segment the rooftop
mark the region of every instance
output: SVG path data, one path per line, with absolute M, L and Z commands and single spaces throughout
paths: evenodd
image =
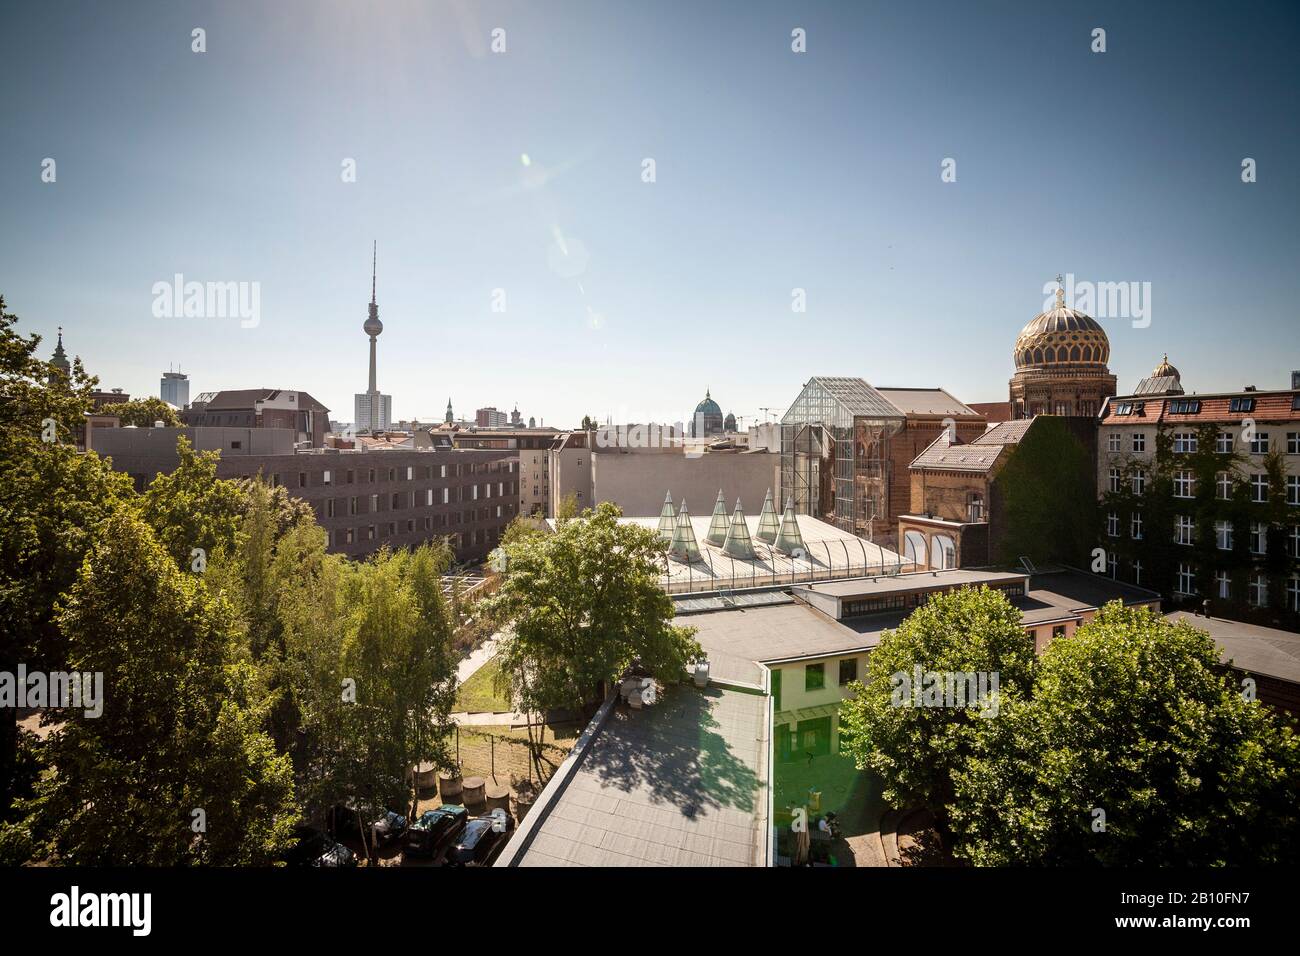
M 667 688 L 659 702 L 636 711 L 625 706 L 609 707 L 602 723 L 598 715 L 590 740 L 574 749 L 573 765 L 564 764 L 548 784 L 497 866 L 765 866 L 767 831 L 767 696 L 712 686 L 702 689 L 678 684 Z
M 1300 633 L 1178 611 L 1165 616 L 1172 621 L 1184 621 L 1208 633 L 1220 649 L 1222 661 L 1247 672 L 1300 684 Z

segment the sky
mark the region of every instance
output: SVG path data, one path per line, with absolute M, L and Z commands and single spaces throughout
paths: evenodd
M 616 421 L 685 420 L 706 390 L 745 424 L 784 412 L 811 375 L 858 375 L 878 386 L 944 387 L 965 402 L 1006 401 L 1016 334 L 1042 308 L 1056 274 L 1150 290 L 1146 317 L 1100 316 L 1123 392 L 1169 354 L 1189 391 L 1286 386 L 1300 361 L 1295 313 L 1300 296 L 1300 5 L 1294 3 L 656 2 L 458 2 L 53 2 L 0 5 L 0 294 L 48 354 L 57 328 L 103 386 L 157 395 L 161 371 L 178 365 L 198 392 L 262 386 L 306 390 L 350 422 L 355 392 L 366 390 L 372 241 L 378 241 L 378 381 L 397 419 L 441 420 L 449 396 L 459 417 L 488 404 L 564 428 L 587 414 Z M 159 285 L 236 282 L 259 296 L 255 322 L 160 305 Z M 1255 182 L 1243 182 L 1243 160 L 1254 159 Z

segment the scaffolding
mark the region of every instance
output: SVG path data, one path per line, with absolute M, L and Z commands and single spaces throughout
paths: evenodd
M 807 514 L 829 522 L 841 530 L 870 540 L 889 531 L 880 524 L 890 515 L 890 439 L 903 428 L 906 419 L 894 405 L 861 378 L 813 376 L 781 420 L 781 492 L 793 498 L 796 514 Z

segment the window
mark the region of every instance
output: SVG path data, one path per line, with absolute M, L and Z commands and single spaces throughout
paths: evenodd
M 1300 476 L 1294 475 L 1290 475 L 1286 477 L 1286 482 L 1287 504 L 1293 506 L 1300 505 Z
M 1252 501 L 1258 503 L 1263 503 L 1267 501 L 1268 495 L 1268 479 L 1266 474 L 1255 474 L 1251 476 L 1251 483 Z
M 368 483 L 374 483 L 376 478 L 376 472 L 375 468 L 368 468 Z
M 414 476 L 414 470 L 412 466 L 407 466 L 405 470 L 405 480 L 412 480 Z
M 1117 578 L 1118 560 L 1114 552 L 1110 552 L 1107 559 L 1109 573 L 1112 579 Z
M 1270 450 L 1270 442 L 1269 433 L 1265 432 L 1256 432 L 1250 443 L 1250 449 L 1252 454 L 1268 454 Z
M 1255 399 L 1252 397 L 1239 397 L 1230 399 L 1230 412 L 1237 413 L 1250 413 L 1254 411 L 1255 407 Z
M 1135 469 L 1131 477 L 1131 484 L 1132 492 L 1136 495 L 1140 495 L 1144 493 L 1145 485 L 1145 469 Z
M 1287 608 L 1293 612 L 1300 612 L 1300 574 L 1293 574 L 1289 579 L 1287 590 Z
M 428 507 L 433 505 L 433 489 L 425 489 L 425 496 L 424 505 Z
M 1292 525 L 1290 531 L 1288 538 L 1289 544 L 1289 553 L 1292 558 L 1300 558 L 1300 525 Z
M 1194 489 L 1194 482 L 1193 473 L 1189 471 L 1177 471 L 1174 475 L 1174 496 L 1181 498 L 1189 498 L 1193 497 Z
M 1220 550 L 1231 551 L 1233 546 L 1233 526 L 1231 522 L 1221 520 L 1215 522 L 1216 547 Z
M 1260 572 L 1251 576 L 1249 584 L 1249 602 L 1253 607 L 1263 608 L 1268 606 L 1268 596 L 1267 579 L 1265 575 Z
M 479 496 L 479 486 L 476 484 L 472 486 L 472 500 L 477 500 Z
M 1175 399 L 1170 402 L 1169 411 L 1173 414 L 1195 414 L 1200 412 L 1200 401 L 1197 399 Z
M 366 531 L 366 540 L 374 540 L 375 536 L 375 525 L 368 525 Z
M 1175 517 L 1175 543 L 1182 545 L 1189 545 L 1193 544 L 1194 524 L 1192 518 L 1189 516 L 1180 515 Z
M 1143 567 L 1140 560 L 1135 560 L 1133 564 L 1134 578 L 1134 583 L 1140 585 Z
M 231 441 L 230 446 L 232 450 L 240 450 L 242 447 L 242 441 L 235 440 L 237 441 Z
M 331 518 L 335 517 L 335 499 L 331 498 L 325 500 L 325 507 L 326 517 Z
M 346 472 L 346 483 L 350 485 L 355 483 L 355 469 L 348 469 Z
M 809 664 L 805 666 L 805 691 L 812 691 L 824 689 L 825 684 L 824 663 L 819 662 L 814 664 Z
M 369 513 L 377 513 L 379 509 L 379 498 L 378 494 L 371 494 L 369 497 Z
M 1249 540 L 1251 554 L 1262 555 L 1266 553 L 1267 543 L 1267 524 L 1262 522 L 1251 522 Z
M 844 686 L 856 680 L 858 675 L 858 662 L 857 658 L 847 658 L 839 660 L 839 685 Z
M 358 511 L 359 500 L 357 496 L 353 496 L 348 499 L 348 515 L 356 515 Z
M 1227 472 L 1218 472 L 1216 475 L 1216 497 L 1220 500 L 1227 500 L 1231 498 L 1232 490 L 1231 475 Z
M 1141 432 L 1137 432 L 1132 434 L 1132 452 L 1145 452 L 1145 433 Z
M 447 478 L 447 465 L 440 465 L 440 478 Z
M 325 486 L 331 486 L 332 482 L 332 472 L 327 469 L 322 472 L 323 484 Z
M 300 472 L 298 476 L 298 487 L 303 488 L 307 487 L 307 474 L 304 472 Z
M 1190 564 L 1181 563 L 1178 565 L 1176 590 L 1180 594 L 1189 596 L 1195 594 L 1194 575 Z
M 1111 537 L 1117 537 L 1119 533 L 1119 519 L 1118 514 L 1112 512 L 1107 515 L 1107 534 Z
M 1300 454 L 1300 432 L 1287 432 L 1287 455 L 1293 455 Z
M 390 510 L 398 510 L 401 508 L 400 499 L 400 493 L 392 493 L 390 501 Z
M 1143 537 L 1143 519 L 1141 513 L 1136 512 L 1132 514 L 1130 522 L 1130 535 L 1133 540 L 1141 540 Z
M 1121 478 L 1119 469 L 1112 467 L 1109 471 L 1109 479 L 1110 491 L 1114 493 L 1118 493 L 1120 489 L 1120 482 Z
M 1216 439 L 1216 453 L 1223 454 L 1231 454 L 1234 449 L 1234 435 L 1230 432 L 1218 432 Z
M 1196 433 L 1192 432 L 1181 432 L 1174 435 L 1173 451 L 1176 453 L 1196 453 L 1198 441 Z
M 442 490 L 442 503 L 447 505 L 450 501 L 450 490 L 445 486 Z
M 1052 632 L 1053 639 L 1064 638 L 1066 635 L 1066 625 L 1057 625 L 1053 627 L 1053 634 Z
M 1108 435 L 1108 451 L 1113 452 L 1120 452 L 1121 450 L 1122 435 L 1117 432 L 1113 432 Z
M 1215 573 L 1216 594 L 1219 599 L 1228 600 L 1230 597 L 1230 579 L 1227 572 L 1222 570 Z

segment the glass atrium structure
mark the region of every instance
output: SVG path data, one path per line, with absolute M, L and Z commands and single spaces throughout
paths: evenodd
M 905 415 L 869 384 L 861 378 L 820 376 L 811 378 L 781 420 L 781 492 L 794 498 L 795 512 L 823 519 L 840 529 L 871 540 L 888 532 L 890 470 L 888 440 L 905 426 Z

